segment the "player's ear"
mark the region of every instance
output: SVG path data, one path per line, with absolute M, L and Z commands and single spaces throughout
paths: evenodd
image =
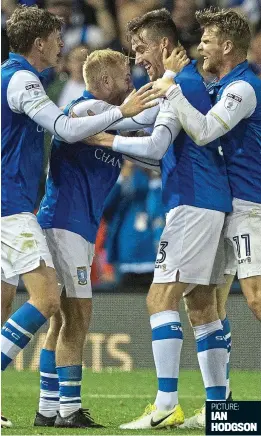
M 108 89 L 111 87 L 112 83 L 112 79 L 109 75 L 105 74 L 103 75 L 102 76 L 101 81 L 103 86 Z
M 164 37 L 161 39 L 160 46 L 161 51 L 163 54 L 163 50 L 166 49 L 167 49 L 168 54 L 169 56 L 172 51 L 171 49 L 170 51 L 170 42 L 168 38 L 166 37 Z
M 107 87 L 108 81 L 108 76 L 106 75 L 102 75 L 101 78 L 101 85 Z
M 233 50 L 234 46 L 233 42 L 231 40 L 227 40 L 223 42 L 223 52 L 224 54 L 228 54 Z
M 43 50 L 43 42 L 42 38 L 38 37 L 34 40 L 34 45 L 41 53 Z

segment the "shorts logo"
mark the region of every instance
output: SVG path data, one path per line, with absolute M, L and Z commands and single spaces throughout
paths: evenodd
M 156 262 L 155 267 L 156 268 L 163 270 L 164 272 L 168 269 L 167 268 L 166 264 L 157 264 Z
M 77 267 L 77 271 L 78 283 L 80 285 L 86 285 L 87 283 L 87 270 L 86 266 L 81 266 L 83 267 Z
M 225 104 L 224 102 L 226 109 L 233 111 L 237 108 L 238 104 L 242 101 L 242 97 L 235 94 L 228 93 L 225 100 Z

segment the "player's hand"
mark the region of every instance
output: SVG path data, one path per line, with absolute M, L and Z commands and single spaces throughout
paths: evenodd
M 168 58 L 168 53 L 166 48 L 163 49 L 163 62 L 165 70 L 170 70 L 176 72 L 174 73 L 179 73 L 185 66 L 189 64 L 190 60 L 187 56 L 186 51 L 183 47 L 183 46 L 180 45 L 174 49 L 169 57 Z
M 89 145 L 97 146 L 98 145 L 112 148 L 113 141 L 115 137 L 116 136 L 103 132 L 102 132 L 87 138 L 87 141 Z
M 172 78 L 166 77 L 154 81 L 153 88 L 155 95 L 156 98 L 164 97 L 169 88 L 175 83 Z
M 134 89 L 128 97 L 127 99 L 120 107 L 123 117 L 131 117 L 136 115 L 146 109 L 156 106 L 158 103 L 155 99 L 154 91 L 151 89 L 153 82 L 147 84 L 142 87 L 137 91 Z

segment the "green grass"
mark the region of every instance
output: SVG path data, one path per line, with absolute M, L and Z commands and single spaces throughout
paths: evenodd
M 106 429 L 72 429 L 60 429 L 36 427 L 32 426 L 38 403 L 39 389 L 39 373 L 27 371 L 20 372 L 10 369 L 2 374 L 2 409 L 8 418 L 12 420 L 14 426 L 10 429 L 3 429 L 2 434 L 42 435 L 53 434 L 86 434 L 93 435 L 98 434 L 103 435 L 134 434 L 159 434 L 159 431 L 123 431 L 118 429 L 119 424 L 127 422 L 140 415 L 148 403 L 154 401 L 156 386 L 156 380 L 154 370 L 141 370 L 128 373 L 124 372 L 111 372 L 93 373 L 85 370 L 82 387 L 83 407 L 88 407 L 96 421 L 105 425 Z M 181 371 L 179 385 L 179 393 L 180 403 L 187 417 L 192 415 L 194 409 L 200 408 L 204 400 L 204 392 L 200 375 L 198 371 Z M 252 372 L 234 371 L 231 376 L 234 400 L 257 400 L 261 389 L 261 378 L 259 372 Z M 205 434 L 197 430 L 176 430 L 161 430 L 160 434 L 188 435 Z

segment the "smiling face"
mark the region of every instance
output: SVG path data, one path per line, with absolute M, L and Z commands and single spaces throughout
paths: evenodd
M 117 105 L 121 105 L 125 99 L 130 93 L 133 89 L 133 86 L 129 64 L 127 62 L 120 66 L 116 70 L 112 70 L 112 74 L 113 80 L 111 84 L 111 100 L 113 104 Z
M 226 41 L 221 41 L 218 35 L 218 30 L 214 27 L 208 27 L 204 29 L 204 32 L 201 39 L 201 42 L 198 47 L 198 52 L 202 55 L 204 59 L 203 66 L 204 71 L 208 72 L 212 74 L 219 75 L 220 68 L 222 65 L 224 60 L 224 56 L 226 52 Z
M 151 34 L 147 29 L 143 29 L 138 33 L 132 36 L 131 45 L 132 45 L 132 49 L 135 54 L 135 63 L 140 65 L 144 67 L 149 75 L 150 81 L 153 81 L 161 77 L 164 73 L 164 68 L 162 60 L 163 43 L 163 39 L 153 40 Z M 166 40 L 168 39 L 164 38 Z

